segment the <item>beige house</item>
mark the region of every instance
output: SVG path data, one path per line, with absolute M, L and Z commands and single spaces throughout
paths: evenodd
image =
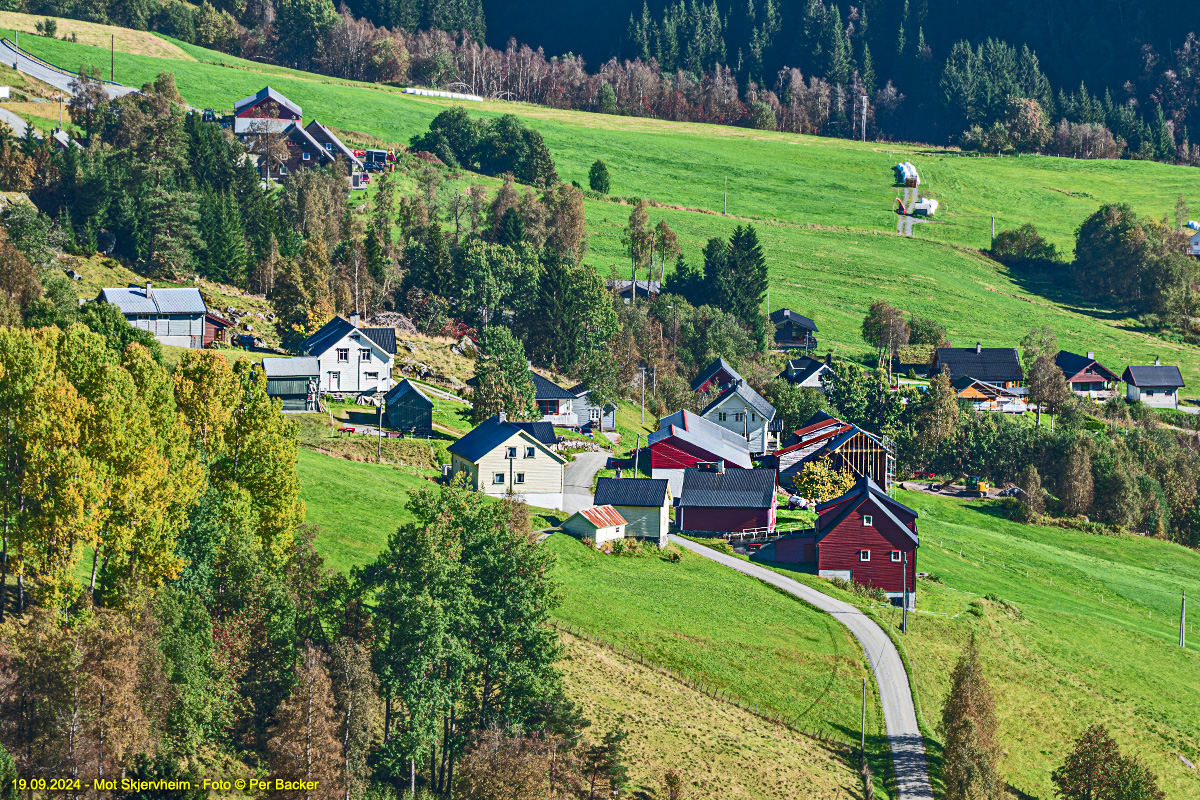
M 452 476 L 464 474 L 470 489 L 495 497 L 512 496 L 528 504 L 544 508 L 561 509 L 563 501 L 563 473 L 566 459 L 551 450 L 530 433 L 507 421 L 502 413 L 486 420 L 450 446 Z
M 578 538 L 590 540 L 599 546 L 611 541 L 625 538 L 627 534 L 626 521 L 612 506 L 604 505 L 578 511 L 563 522 L 561 527 L 570 534 Z
M 594 502 L 597 507 L 612 506 L 626 521 L 625 536 L 655 543 L 660 547 L 666 547 L 670 521 L 670 511 L 672 504 L 672 495 L 668 479 L 625 478 L 621 479 L 603 477 L 598 479 Z

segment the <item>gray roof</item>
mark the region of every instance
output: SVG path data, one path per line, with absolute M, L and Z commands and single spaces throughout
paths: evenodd
M 547 445 L 552 445 L 557 443 L 558 438 L 554 431 L 554 427 L 552 423 L 543 421 L 524 421 L 522 422 L 510 422 L 509 424 L 531 435 L 540 442 Z
M 602 477 L 598 479 L 594 503 L 598 505 L 607 505 L 629 507 L 662 507 L 665 502 L 669 487 L 668 479 L 618 478 Z
M 383 349 L 392 355 L 396 355 L 396 330 L 390 327 L 384 328 L 368 328 L 364 327 L 359 329 L 369 337 Z
M 286 357 L 264 358 L 262 364 L 265 375 L 269 378 L 296 377 L 310 377 L 319 376 L 320 371 L 317 357 L 307 356 L 298 357 Z
M 365 329 L 357 328 L 347 320 L 339 316 L 335 316 L 320 329 L 305 340 L 299 348 L 302 352 L 317 356 L 322 354 L 348 334 L 357 331 L 382 350 L 390 355 L 394 355 L 394 329 Z M 383 330 L 392 330 L 392 341 L 393 346 L 390 351 L 386 346 L 367 331 L 377 332 Z
M 745 448 L 746 441 L 743 435 L 702 417 L 685 409 L 659 419 L 659 431 L 672 426 L 682 428 L 701 436 L 712 436 L 720 438 L 735 446 Z M 652 433 L 651 438 L 656 434 Z
M 776 472 L 772 469 L 734 469 L 721 472 L 687 468 L 684 473 L 679 506 L 684 507 L 715 508 L 769 508 L 773 501 L 776 485 Z
M 918 515 L 916 511 L 891 498 L 868 476 L 863 476 L 858 480 L 853 488 L 843 495 L 818 505 L 817 538 L 818 542 L 831 531 L 853 511 L 861 506 L 866 501 L 870 500 L 899 528 L 903 531 L 916 547 L 919 543 L 918 535 L 896 516 L 896 511 L 903 511 L 912 515 L 915 519 Z M 842 505 L 830 515 L 822 515 L 824 510 Z
M 790 309 L 779 309 L 769 315 L 770 322 L 776 326 L 789 322 L 798 327 L 813 332 L 817 332 L 817 326 L 813 320 Z
M 531 370 L 530 375 L 534 385 L 535 391 L 535 399 L 560 399 L 571 400 L 577 396 L 555 383 Z
M 302 117 L 302 110 L 300 106 L 291 101 L 279 92 L 271 87 L 267 86 L 258 92 L 235 102 L 234 107 L 236 113 L 240 112 L 243 108 L 257 103 L 268 98 L 273 100 L 280 105 L 295 113 L 298 117 Z
M 729 374 L 735 379 L 741 379 L 740 374 L 727 362 L 723 358 L 718 357 L 692 381 L 691 385 L 692 391 L 698 391 L 718 372 L 723 370 Z
M 769 421 L 774 418 L 776 411 L 773 406 L 746 382 L 738 379 L 722 392 L 707 406 L 701 412 L 701 416 L 707 416 L 708 412 L 732 395 L 738 395 L 765 420 Z
M 389 390 L 384 397 L 386 403 L 392 403 L 396 402 L 401 398 L 411 394 L 420 397 L 428 405 L 432 407 L 433 403 L 429 399 L 416 384 L 405 378 Z
M 325 137 L 329 139 L 332 144 L 355 165 L 361 169 L 363 164 L 360 159 L 354 155 L 353 150 L 344 144 L 330 129 L 313 119 L 304 127 L 315 140 L 316 136 L 311 132 L 314 127 Z
M 500 420 L 498 415 L 494 415 L 480 424 L 448 447 L 449 452 L 471 462 L 475 463 L 516 434 L 524 436 L 528 442 L 541 444 L 535 437 L 510 422 Z M 565 459 L 552 451 L 546 450 L 552 457 L 565 464 Z
M 294 136 L 300 140 L 307 143 L 311 149 L 318 154 L 318 160 L 327 160 L 331 162 L 335 161 L 335 156 L 322 145 L 306 130 L 297 123 L 292 123 L 282 132 L 285 137 Z
M 198 288 L 152 288 L 148 299 L 146 293 L 146 287 L 108 288 L 101 289 L 97 299 L 117 306 L 125 314 L 205 314 L 208 310 Z
M 1185 384 L 1178 366 L 1170 365 L 1148 365 L 1144 366 L 1128 366 L 1121 377 L 1123 381 L 1138 387 L 1161 388 L 1183 388 Z
M 660 428 L 649 435 L 647 445 L 652 446 L 673 437 L 733 466 L 743 469 L 750 469 L 752 464 L 747 443 L 743 437 L 736 433 L 685 410 L 660 420 Z
M 983 348 L 977 347 L 957 348 L 938 348 L 936 352 L 936 369 L 939 373 L 943 367 L 948 367 L 951 381 L 966 375 L 992 383 L 1015 382 L 1023 381 L 1024 376 L 1016 348 Z

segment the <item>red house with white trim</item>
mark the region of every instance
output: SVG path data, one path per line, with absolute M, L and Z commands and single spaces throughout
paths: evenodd
M 917 512 L 889 497 L 870 477 L 863 476 L 848 493 L 817 506 L 816 543 L 818 574 L 823 577 L 837 577 L 881 589 L 899 605 L 907 590 L 909 607 L 915 608 L 916 550 L 918 545 Z

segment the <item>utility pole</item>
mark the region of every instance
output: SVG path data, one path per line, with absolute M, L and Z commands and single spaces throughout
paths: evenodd
M 993 249 L 994 247 L 996 235 L 995 232 L 995 218 L 994 213 L 991 217 L 991 241 Z
M 907 633 L 907 571 L 907 552 L 905 552 L 903 562 L 902 589 L 902 622 L 901 629 L 902 633 Z
M 115 34 L 110 34 L 110 80 L 115 83 Z
M 727 215 L 727 189 L 728 179 L 726 175 L 724 178 L 724 209 L 723 213 Z
M 645 408 L 644 387 L 646 368 L 645 366 L 639 367 L 641 374 L 640 378 L 641 390 L 641 423 L 644 424 L 645 416 Z
M 377 463 L 382 463 L 381 456 L 382 428 L 382 417 L 383 403 L 381 398 L 378 408 L 378 426 L 377 449 Z
M 633 477 L 636 478 L 638 477 L 638 460 L 640 452 L 640 433 L 639 433 L 636 440 L 635 445 L 635 454 L 634 473 Z
M 1180 648 L 1186 648 L 1185 637 L 1186 615 L 1186 591 L 1182 589 L 1181 604 L 1180 640 Z
M 865 733 L 866 711 L 867 685 L 867 680 L 864 676 L 863 680 L 862 699 L 862 718 L 861 729 L 860 756 L 865 759 Z

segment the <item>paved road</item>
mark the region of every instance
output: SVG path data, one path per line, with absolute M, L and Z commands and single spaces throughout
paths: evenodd
M 8 125 L 12 130 L 14 136 L 18 139 L 23 138 L 26 132 L 27 124 L 21 117 L 8 109 L 0 108 L 0 120 Z M 40 139 L 41 137 L 37 136 L 35 128 L 35 136 Z
M 577 454 L 574 461 L 567 464 L 564 477 L 563 512 L 570 514 L 593 506 L 592 484 L 595 474 L 605 466 L 610 455 L 606 452 L 587 452 Z
M 76 74 L 60 69 L 38 59 L 30 57 L 16 48 L 10 41 L 0 41 L 0 61 L 6 65 L 12 65 L 16 70 L 57 88 L 66 93 L 71 94 L 70 85 Z M 105 90 L 110 98 L 124 95 L 136 91 L 133 87 L 105 84 Z
M 923 739 L 920 733 L 905 668 L 892 642 L 878 625 L 856 608 L 766 568 L 725 555 L 672 534 L 671 541 L 698 554 L 743 573 L 760 579 L 789 593 L 830 614 L 847 627 L 862 644 L 878 685 L 901 800 L 933 800 Z

